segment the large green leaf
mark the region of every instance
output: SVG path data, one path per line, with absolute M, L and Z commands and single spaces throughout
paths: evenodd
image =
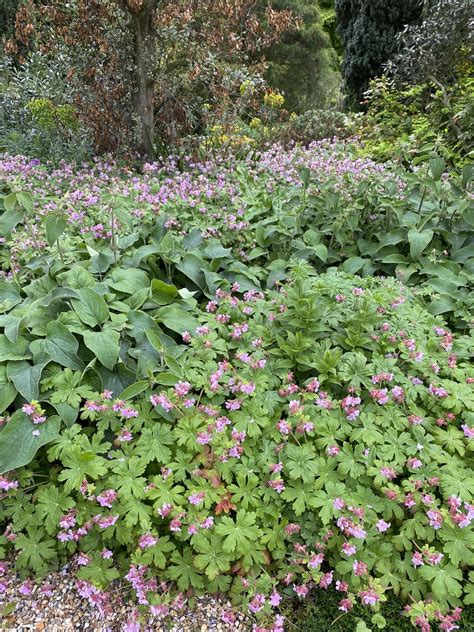
M 360 270 L 365 264 L 365 260 L 360 257 L 355 256 L 349 258 L 342 264 L 341 269 L 345 272 L 350 274 L 354 274 Z
M 19 334 L 19 329 L 23 319 L 19 317 L 11 315 L 2 315 L 0 318 L 0 327 L 3 327 L 5 335 L 10 342 L 15 343 L 17 342 Z
M 31 356 L 27 350 L 28 346 L 28 341 L 20 336 L 16 342 L 11 342 L 3 333 L 0 337 L 0 361 L 13 360 L 22 360 L 27 359 Z
M 225 258 L 230 256 L 232 252 L 230 248 L 224 248 L 219 240 L 215 239 L 212 239 L 203 251 L 205 256 L 211 259 L 218 259 Z
M 48 215 L 45 220 L 45 225 L 47 240 L 50 246 L 51 246 L 57 241 L 64 231 L 67 225 L 66 220 L 62 217 Z
M 156 303 L 162 305 L 166 305 L 172 302 L 178 294 L 178 290 L 176 286 L 164 283 L 164 282 L 158 279 L 153 279 L 151 285 L 152 297 Z
M 31 194 L 25 191 L 21 191 L 16 194 L 17 200 L 20 206 L 24 208 L 28 213 L 33 213 L 33 198 Z
M 147 274 L 143 270 L 131 268 L 126 269 L 115 269 L 107 280 L 109 286 L 119 292 L 126 294 L 133 294 L 139 290 L 148 288 L 150 284 Z
M 6 377 L 5 380 L 0 381 L 0 413 L 7 409 L 8 407 L 14 400 L 17 395 L 17 390 L 14 385 L 10 382 L 6 381 Z M 5 371 L 4 367 L 0 367 Z
M 110 329 L 106 329 L 100 332 L 88 331 L 84 332 L 83 335 L 85 345 L 94 353 L 102 365 L 111 370 L 118 360 L 120 348 L 119 342 L 120 336 L 117 331 Z
M 14 282 L 0 281 L 0 306 L 2 310 L 6 309 L 10 309 L 17 304 L 21 302 L 20 289 L 18 285 Z M 0 235 L 2 232 L 0 226 Z
M 24 217 L 24 211 L 15 210 L 11 209 L 12 210 L 6 210 L 0 217 L 0 233 L 4 236 L 9 236 L 14 228 L 22 221 Z
M 418 260 L 420 256 L 425 249 L 431 241 L 434 233 L 431 229 L 425 229 L 421 231 L 417 229 L 413 228 L 408 231 L 408 238 L 410 246 L 410 255 L 412 260 L 414 261 Z
M 80 299 L 72 299 L 71 304 L 82 322 L 92 327 L 100 325 L 109 319 L 109 311 L 106 303 L 103 297 L 91 288 L 86 287 L 80 289 L 78 292 Z
M 187 311 L 175 305 L 170 305 L 162 308 L 157 312 L 158 320 L 161 322 L 170 330 L 181 334 L 185 331 L 193 332 L 199 325 L 199 321 Z
M 45 350 L 54 362 L 71 369 L 76 370 L 80 370 L 84 368 L 83 364 L 77 356 L 79 345 L 78 341 L 65 325 L 56 321 L 47 324 L 46 333 Z
M 75 422 L 79 414 L 79 409 L 73 406 L 66 402 L 62 402 L 58 403 L 52 403 L 52 405 L 55 409 L 62 421 L 67 427 L 71 427 Z
M 33 424 L 30 417 L 25 414 L 21 411 L 16 411 L 11 418 L 2 431 L 0 431 L 0 474 L 7 472 L 30 463 L 39 448 L 44 445 L 56 439 L 59 434 L 60 424 L 60 420 L 58 416 L 49 417 L 45 423 L 37 425 Z M 34 431 L 39 431 L 39 436 L 32 435 Z
M 146 390 L 150 385 L 149 381 L 143 380 L 144 381 L 139 381 L 129 386 L 120 393 L 119 399 L 124 400 L 131 399 Z
M 13 383 L 20 394 L 29 402 L 39 399 L 39 382 L 45 363 L 32 366 L 28 363 L 24 361 L 18 362 L 10 362 L 7 366 L 7 376 Z
M 438 157 L 434 157 L 429 160 L 429 166 L 432 177 L 436 181 L 440 180 L 443 173 L 445 169 L 445 162 L 442 158 Z

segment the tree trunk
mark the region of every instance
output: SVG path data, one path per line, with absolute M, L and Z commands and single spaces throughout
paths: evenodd
M 153 73 L 154 35 L 152 21 L 153 12 L 157 4 L 157 0 L 143 0 L 138 11 L 134 12 L 136 45 L 135 50 L 137 70 L 137 81 L 138 87 L 136 103 L 136 110 L 140 120 L 141 128 L 141 149 L 149 159 L 154 160 L 154 82 Z

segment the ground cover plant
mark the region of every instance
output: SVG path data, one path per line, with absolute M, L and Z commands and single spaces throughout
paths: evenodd
M 26 159 L 6 158 L 0 166 L 6 185 L 5 193 L 31 193 L 26 209 L 15 195 L 6 196 L 6 212 L 0 224 L 8 247 L 3 249 L 4 269 L 10 270 L 42 252 L 58 252 L 56 243 L 49 245 L 46 236 L 46 217 L 64 226 L 61 236 L 62 259 L 69 264 L 89 259 L 100 260 L 103 273 L 122 259 L 147 268 L 164 281 L 187 285 L 212 297 L 222 277 L 255 287 L 266 287 L 285 279 L 288 258 L 308 259 L 319 272 L 338 264 L 348 273 L 391 275 L 415 287 L 433 314 L 445 314 L 453 327 L 466 329 L 472 307 L 473 240 L 472 229 L 474 222 L 471 197 L 472 165 L 468 164 L 461 171 L 448 173 L 445 161 L 434 153 L 435 145 L 427 145 L 410 169 L 379 164 L 369 159 L 351 155 L 351 146 L 325 142 L 285 150 L 277 145 L 263 152 L 248 152 L 242 160 L 230 149 L 199 163 L 178 155 L 162 163 L 145 164 L 143 175 L 130 174 L 130 170 L 99 162 L 93 169 L 58 168 L 50 175 L 42 166 Z M 50 176 L 54 183 L 54 192 L 47 186 Z M 216 249 L 217 239 L 226 251 Z
M 123 576 L 139 606 L 139 621 L 155 620 L 200 592 L 226 591 L 257 620 L 256 629 L 282 629 L 282 607 L 289 597 L 304 600 L 310 589 L 338 591 L 340 614 L 362 607 L 375 627 L 388 626 L 381 608 L 389 593 L 407 603 L 406 618 L 426 631 L 431 621 L 448 631 L 458 624 L 461 606 L 472 603 L 473 519 L 471 456 L 474 422 L 472 340 L 469 331 L 472 272 L 472 215 L 469 168 L 450 174 L 431 146 L 410 169 L 357 157 L 358 147 L 325 142 L 287 149 L 277 146 L 239 157 L 224 148 L 200 164 L 183 155 L 143 166 L 142 173 L 104 160 L 80 167 L 63 164 L 54 170 L 24 157 L 2 156 L 3 195 L 0 300 L 0 432 L 2 555 L 17 552 L 16 564 L 26 578 L 72 558 L 78 563 L 78 590 L 106 613 L 109 583 Z

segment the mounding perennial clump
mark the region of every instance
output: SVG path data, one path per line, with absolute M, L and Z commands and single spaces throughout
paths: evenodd
M 322 142 L 285 149 L 277 145 L 241 156 L 223 148 L 201 164 L 180 156 L 143 166 L 141 174 L 111 162 L 53 168 L 20 156 L 0 158 L 0 424 L 0 556 L 11 558 L 25 578 L 24 593 L 32 589 L 31 573 L 39 577 L 68 561 L 78 570 L 78 591 L 105 615 L 112 609 L 115 580 L 121 579 L 139 605 L 128 632 L 160 620 L 203 592 L 224 592 L 256 619 L 255 630 L 282 630 L 288 600 L 329 588 L 339 594 L 340 617 L 366 609 L 374 626 L 386 628 L 384 599 L 393 594 L 406 603 L 406 616 L 425 632 L 433 625 L 452 631 L 459 622 L 461 607 L 473 603 L 472 462 L 474 415 L 472 337 L 468 335 L 472 315 L 473 245 L 472 167 L 446 174 L 446 164 L 430 148 L 407 169 L 358 157 L 358 145 Z M 10 582 L 7 563 L 0 562 L 0 591 Z M 224 621 L 232 627 L 234 614 L 227 612 Z
M 176 297 L 174 286 L 154 286 L 141 270 L 106 274 L 99 283 L 82 266 L 57 276 L 60 284 L 36 302 L 43 314 L 13 292 L 13 283 L 4 282 L 2 298 L 17 304 L 2 319 L 2 448 L 2 520 L 7 526 L 0 544 L 17 552 L 17 568 L 39 574 L 73 556 L 79 566 L 78 589 L 105 613 L 108 608 L 108 584 L 120 576 L 129 582 L 143 618 L 164 618 L 172 606 L 197 593 L 225 591 L 263 622 L 255 628 L 281 630 L 280 600 L 295 595 L 303 599 L 312 587 L 324 590 L 333 584 L 340 593 L 340 610 L 347 613 L 357 601 L 374 610 L 373 623 L 383 627 L 383 617 L 376 612 L 390 590 L 408 601 L 406 611 L 413 623 L 427 630 L 431 620 L 438 620 L 442 630 L 454 630 L 462 602 L 472 604 L 473 519 L 471 459 L 474 431 L 474 373 L 468 365 L 470 338 L 453 334 L 414 300 L 410 292 L 394 279 L 358 278 L 333 270 L 317 277 L 309 264 L 292 262 L 289 280 L 276 290 L 243 290 L 236 281 L 217 291 L 204 307 L 167 313 Z M 137 283 L 148 293 L 137 305 Z

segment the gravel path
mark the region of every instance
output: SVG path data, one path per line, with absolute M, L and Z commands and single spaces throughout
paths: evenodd
M 41 585 L 25 583 L 13 572 L 7 571 L 0 579 L 0 630 L 11 632 L 67 632 L 75 630 L 88 630 L 96 632 L 121 632 L 127 629 L 127 623 L 134 621 L 134 605 L 126 602 L 123 598 L 125 590 L 119 583 L 112 591 L 111 614 L 105 618 L 100 617 L 98 610 L 78 594 L 74 572 L 66 567 L 63 571 L 46 576 Z M 169 616 L 165 622 L 159 622 L 155 617 L 135 629 L 129 627 L 130 632 L 185 632 L 238 631 L 247 632 L 252 626 L 242 613 L 232 609 L 231 604 L 223 598 L 209 595 L 198 599 L 195 608 L 191 610 L 187 606 Z M 235 617 L 235 622 L 227 623 L 221 618 L 225 612 L 229 618 Z M 29 590 L 29 594 L 21 593 Z

